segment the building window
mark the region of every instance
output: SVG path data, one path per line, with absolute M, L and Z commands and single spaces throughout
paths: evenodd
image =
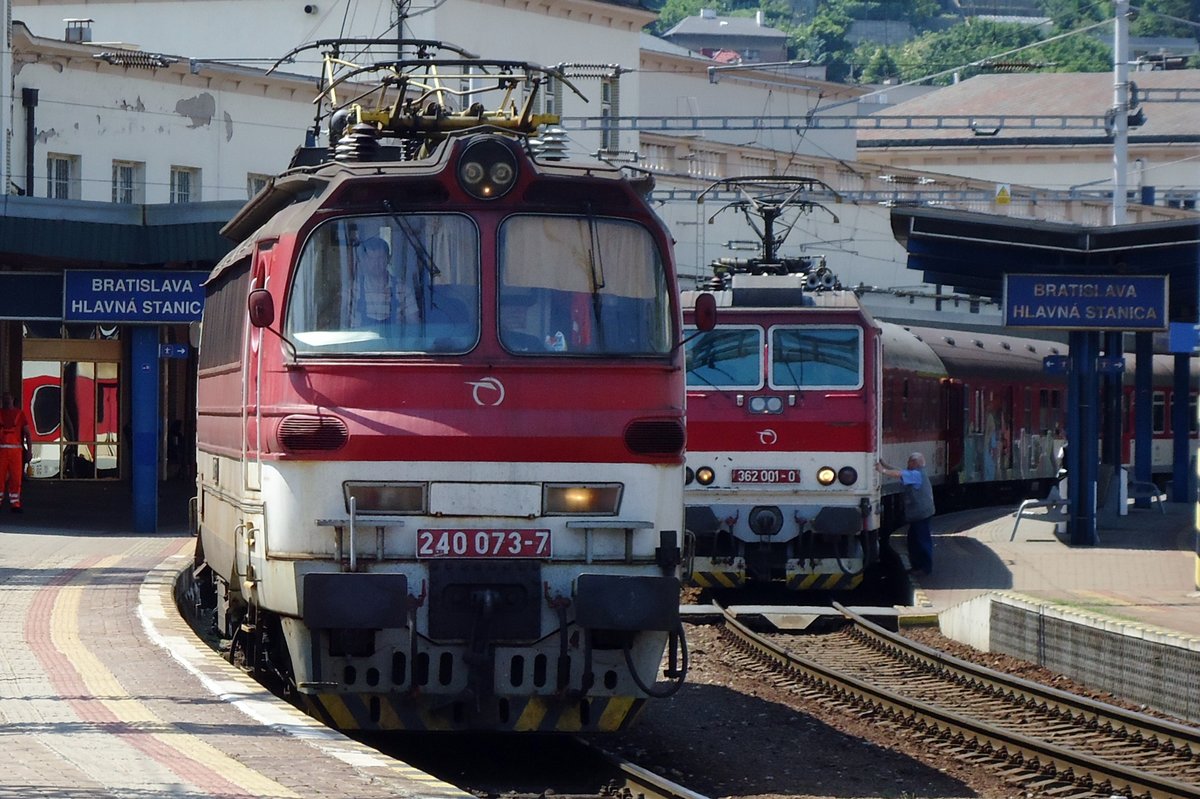
M 776 163 L 774 159 L 755 156 L 742 155 L 741 164 L 741 172 L 742 176 L 774 176 L 776 173 Z
M 264 174 L 250 173 L 247 176 L 247 197 L 252 198 L 265 188 L 273 176 Z
M 114 161 L 112 168 L 112 202 L 118 204 L 132 204 L 144 202 L 144 164 L 138 162 Z
M 562 88 L 561 81 L 556 80 L 551 76 L 546 76 L 539 88 L 534 107 L 535 113 L 549 115 L 560 115 L 562 104 Z
M 619 150 L 619 120 L 620 116 L 619 99 L 619 77 L 611 76 L 602 79 L 600 112 L 601 118 L 601 150 L 613 152 Z
M 669 171 L 673 167 L 674 155 L 674 147 L 669 145 L 642 142 L 641 146 L 642 154 L 642 159 L 646 168 L 656 171 Z
M 689 162 L 687 171 L 690 176 L 698 178 L 717 178 L 722 177 L 722 154 L 716 151 L 693 147 L 691 152 L 683 158 Z
M 53 199 L 80 199 L 79 156 L 56 154 L 49 154 L 47 158 L 47 197 Z
M 170 174 L 170 193 L 169 202 L 173 204 L 196 202 L 200 202 L 200 171 L 194 168 L 177 166 L 172 166 Z

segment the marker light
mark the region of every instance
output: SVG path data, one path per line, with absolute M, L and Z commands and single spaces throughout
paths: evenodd
M 367 482 L 344 482 L 343 487 L 347 511 L 349 511 L 351 497 L 355 498 L 355 509 L 357 514 L 368 515 L 412 514 L 423 513 L 425 509 L 425 483 Z
M 828 486 L 832 484 L 837 477 L 837 474 L 832 467 L 824 466 L 817 470 L 816 477 L 819 484 L 823 486 Z
M 695 474 L 696 480 L 700 485 L 708 486 L 715 480 L 715 471 L 710 467 L 705 466 L 697 469 Z
M 496 199 L 507 193 L 515 183 L 517 172 L 516 162 L 512 150 L 494 138 L 485 138 L 477 141 L 467 146 L 462 155 L 458 170 L 460 183 L 466 192 L 479 199 Z
M 695 479 L 695 471 L 690 467 L 685 467 L 685 485 L 691 484 Z
M 614 515 L 618 512 L 621 499 L 622 485 L 618 483 L 580 485 L 576 484 L 548 484 L 544 486 L 543 495 L 544 515 L 597 514 Z
M 846 466 L 838 471 L 838 481 L 845 486 L 851 486 L 857 481 L 858 477 L 857 470 L 850 466 Z

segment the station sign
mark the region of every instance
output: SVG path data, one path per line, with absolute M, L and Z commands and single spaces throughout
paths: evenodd
M 1178 354 L 1195 354 L 1200 353 L 1200 325 L 1192 323 L 1173 322 L 1169 324 L 1167 352 Z
M 204 303 L 203 283 L 210 273 L 203 271 L 122 270 L 66 270 L 64 274 L 63 319 L 68 322 L 100 322 L 140 324 L 188 323 L 200 320 Z
M 1086 275 L 1006 274 L 1004 281 L 1004 302 L 1005 324 L 1012 327 L 1049 328 L 1071 330 L 1166 330 L 1168 325 L 1167 314 L 1168 276 L 1108 276 Z
M 1069 356 L 1065 355 L 1048 355 L 1043 358 L 1043 369 L 1045 373 L 1050 374 L 1064 375 L 1070 373 L 1070 363 Z

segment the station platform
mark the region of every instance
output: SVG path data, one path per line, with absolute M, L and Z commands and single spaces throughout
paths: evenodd
M 0 734 L 0 799 L 39 797 L 418 797 L 468 799 L 469 795 L 326 728 L 257 685 L 196 639 L 174 609 L 174 576 L 191 563 L 195 540 L 187 526 L 188 484 L 164 484 L 157 533 L 128 534 L 129 486 L 102 482 L 85 485 L 33 484 L 23 494 L 24 513 L 0 509 Z
M 1130 508 L 1127 516 L 1101 515 L 1097 518 L 1098 544 L 1074 547 L 1054 523 L 1027 516 L 1016 525 L 1016 506 L 965 511 L 941 515 L 933 519 L 934 567 L 930 575 L 914 575 L 914 612 L 938 613 L 987 592 L 1009 592 L 1117 620 L 1157 629 L 1200 640 L 1200 594 L 1196 588 L 1196 558 L 1195 507 L 1189 503 L 1167 503 L 1147 509 Z M 894 549 L 905 552 L 904 527 L 891 537 Z

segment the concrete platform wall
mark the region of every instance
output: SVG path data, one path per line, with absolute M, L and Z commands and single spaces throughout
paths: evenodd
M 1003 653 L 1032 662 L 1092 687 L 1194 723 L 1200 723 L 1200 639 L 1103 617 L 1017 595 L 995 593 L 983 595 L 940 612 L 939 624 L 942 634 L 983 651 Z

